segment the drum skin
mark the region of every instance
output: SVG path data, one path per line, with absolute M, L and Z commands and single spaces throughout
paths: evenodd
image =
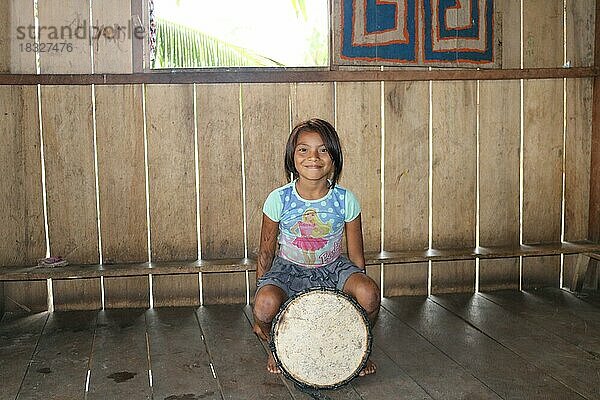
M 318 389 L 336 388 L 345 384 L 358 375 L 365 365 L 371 351 L 372 337 L 366 313 L 356 301 L 344 293 L 333 289 L 323 288 L 313 288 L 288 299 L 274 320 L 271 333 L 271 349 L 278 365 L 287 377 L 303 387 Z

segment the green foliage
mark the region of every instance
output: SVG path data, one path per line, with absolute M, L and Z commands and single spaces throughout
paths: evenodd
M 218 38 L 209 35 L 195 29 L 159 18 L 156 19 L 157 37 L 155 58 L 151 68 L 189 68 L 214 67 L 261 66 L 283 66 L 283 64 L 269 58 L 262 56 L 242 47 L 236 46 Z
M 291 0 L 292 5 L 295 11 L 297 16 L 298 16 L 302 15 L 303 19 L 307 20 L 306 4 L 304 0 Z

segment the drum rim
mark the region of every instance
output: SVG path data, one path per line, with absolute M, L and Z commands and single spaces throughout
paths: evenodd
M 282 305 L 272 322 L 269 343 L 269 347 L 272 354 L 278 367 L 282 372 L 285 377 L 291 380 L 297 385 L 302 388 L 309 389 L 336 389 L 345 385 L 358 376 L 365 367 L 371 353 L 373 339 L 371 325 L 366 312 L 362 306 L 352 297 L 343 291 L 334 288 L 324 287 L 313 287 L 301 291 L 287 299 Z M 276 326 L 281 316 L 291 302 L 296 299 L 311 292 L 331 292 L 346 298 L 356 309 L 363 320 L 367 329 L 367 348 L 360 365 L 355 372 L 343 381 L 332 385 L 311 385 L 300 381 L 294 377 L 284 368 L 282 363 L 277 354 L 274 341 Z

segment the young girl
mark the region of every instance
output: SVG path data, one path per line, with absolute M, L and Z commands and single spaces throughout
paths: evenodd
M 260 245 L 257 263 L 257 291 L 254 303 L 254 332 L 264 340 L 268 340 L 271 322 L 286 299 L 306 289 L 317 286 L 335 288 L 353 296 L 365 310 L 372 326 L 379 312 L 380 298 L 378 285 L 365 274 L 360 205 L 353 194 L 337 184 L 344 163 L 338 136 L 333 126 L 324 120 L 312 119 L 296 125 L 289 136 L 285 152 L 285 171 L 294 177 L 293 181 L 271 192 L 264 203 Z M 281 373 L 271 353 L 267 362 L 267 369 L 273 373 Z M 374 373 L 377 367 L 369 359 L 360 376 Z M 343 233 L 345 229 L 346 235 L 348 258 L 341 254 Z

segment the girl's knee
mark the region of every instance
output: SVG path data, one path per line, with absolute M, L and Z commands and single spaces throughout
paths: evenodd
M 277 313 L 286 296 L 282 289 L 272 285 L 268 285 L 261 288 L 256 294 L 254 304 L 254 314 L 261 322 L 270 323 Z
M 369 277 L 365 275 L 356 273 L 352 275 L 348 282 L 349 284 L 344 287 L 344 291 L 352 295 L 368 314 L 370 314 L 378 310 L 380 306 L 380 290 L 376 283 Z

